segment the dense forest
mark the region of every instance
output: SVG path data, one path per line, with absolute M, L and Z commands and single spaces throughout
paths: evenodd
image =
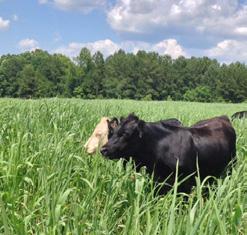
M 238 62 L 227 65 L 205 57 L 201 58 L 192 57 L 188 58 L 181 57 L 174 59 L 167 55 L 162 55 L 152 52 L 139 51 L 137 54 L 127 53 L 121 50 L 106 58 L 99 51 L 92 55 L 87 48 L 83 48 L 80 52 L 79 56 L 72 60 L 64 55 L 58 54 L 49 54 L 47 51 L 37 50 L 16 55 L 4 55 L 0 57 L 0 97 L 19 97 L 24 98 L 57 97 L 78 97 L 87 99 L 102 98 L 132 99 L 143 100 L 179 100 L 209 102 L 242 102 L 247 100 L 247 65 Z

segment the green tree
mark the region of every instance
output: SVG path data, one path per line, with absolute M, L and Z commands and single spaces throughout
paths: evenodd
M 215 98 L 211 92 L 210 88 L 205 86 L 199 86 L 195 88 L 190 90 L 189 91 L 188 89 L 184 95 L 184 100 L 189 101 L 206 102 L 212 102 L 216 99 Z
M 17 97 L 18 86 L 17 77 L 18 79 L 18 74 L 23 68 L 25 64 L 25 59 L 20 55 L 17 56 L 13 55 L 9 55 L 1 57 L 0 74 L 0 95 L 3 97 Z
M 16 55 L 4 55 L 0 57 L 0 97 L 54 97 L 52 96 L 91 98 L 111 98 L 161 100 L 167 99 L 178 100 L 186 100 L 208 102 L 222 101 L 231 102 L 242 102 L 247 99 L 247 67 L 245 64 L 238 62 L 227 65 L 225 64 L 221 65 L 215 60 L 210 59 L 206 57 L 200 58 L 193 57 L 189 58 L 181 57 L 174 59 L 167 55 L 162 56 L 153 52 L 140 51 L 135 54 L 131 53 L 127 53 L 121 50 L 104 59 L 102 53 L 96 52 L 93 56 L 87 48 L 82 48 L 78 56 L 73 60 L 61 54 L 51 54 L 42 50 L 37 50 Z
M 36 74 L 32 65 L 28 64 L 29 65 L 25 65 L 25 66 L 21 72 L 19 74 L 18 83 L 19 87 L 18 91 L 18 95 L 23 98 L 31 98 L 36 96 L 36 93 L 38 89 L 38 81 L 36 75 Z

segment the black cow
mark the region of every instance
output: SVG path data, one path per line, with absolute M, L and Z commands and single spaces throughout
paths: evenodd
M 247 118 L 247 111 L 239 111 L 241 112 L 237 112 L 232 115 L 231 118 L 233 120 L 237 118 L 240 119 Z
M 113 119 L 107 120 L 108 126 L 108 138 L 109 140 L 112 136 L 114 132 L 114 131 L 119 124 L 124 118 L 122 117 L 119 119 L 115 117 L 111 118 Z M 183 125 L 178 119 L 174 118 L 169 118 L 171 119 L 162 120 L 158 122 L 169 125 L 178 126 L 183 126 Z
M 230 161 L 235 158 L 236 146 L 236 134 L 229 120 L 226 116 L 217 117 L 207 120 L 199 122 L 190 128 L 167 124 L 163 122 L 152 123 L 141 120 L 135 115 L 131 114 L 118 125 L 113 134 L 106 145 L 101 148 L 101 154 L 110 159 L 116 159 L 123 158 L 128 160 L 130 156 L 134 160 L 138 170 L 143 166 L 147 167 L 147 172 L 153 173 L 155 182 L 162 182 L 166 179 L 170 186 L 164 186 L 162 192 L 163 193 L 170 189 L 174 182 L 177 163 L 179 172 L 184 177 L 196 173 L 198 164 L 201 180 L 208 176 L 214 176 L 218 177 L 223 171 Z M 179 186 L 179 191 L 185 192 L 189 192 L 195 183 L 195 178 L 191 177 Z

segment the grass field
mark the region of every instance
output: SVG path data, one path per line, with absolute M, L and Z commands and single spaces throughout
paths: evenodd
M 145 173 L 135 173 L 131 163 L 124 169 L 121 161 L 112 161 L 104 159 L 100 154 L 90 156 L 85 153 L 82 147 L 97 123 L 102 116 L 124 116 L 133 111 L 146 121 L 152 121 L 174 117 L 178 118 L 186 125 L 190 125 L 202 119 L 224 114 L 231 115 L 236 111 L 247 110 L 247 104 L 209 104 L 178 102 L 146 102 L 111 100 L 99 100 L 89 101 L 60 99 L 28 100 L 0 99 L 0 106 L 0 233 L 11 234 L 115 234 L 151 235 L 160 234 L 247 234 L 247 121 L 235 120 L 233 124 L 237 133 L 237 155 L 238 161 L 231 176 L 219 179 L 215 185 L 209 189 L 209 198 L 202 197 L 202 190 L 203 182 L 199 182 L 186 202 L 173 191 L 162 197 L 153 197 L 153 183 Z

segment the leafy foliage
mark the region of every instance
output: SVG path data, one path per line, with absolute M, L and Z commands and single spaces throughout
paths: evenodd
M 207 102 L 213 102 L 215 100 L 214 97 L 211 96 L 214 95 L 210 92 L 210 88 L 205 86 L 199 86 L 195 88 L 190 90 L 187 90 L 185 94 L 184 95 L 184 100 L 189 101 Z
M 188 58 L 181 57 L 174 59 L 167 55 L 162 55 L 152 52 L 139 51 L 135 54 L 124 52 L 122 49 L 105 59 L 100 51 L 93 54 L 86 48 L 82 48 L 78 56 L 72 60 L 61 54 L 50 54 L 45 51 L 38 50 L 17 55 L 5 55 L 0 58 L 0 97 L 19 97 L 26 98 L 53 97 L 57 96 L 64 97 L 78 97 L 87 99 L 102 98 L 134 99 L 139 100 L 182 100 L 206 102 L 232 102 L 237 103 L 247 100 L 247 66 L 238 62 L 227 65 L 205 57 L 201 58 L 192 57 Z

